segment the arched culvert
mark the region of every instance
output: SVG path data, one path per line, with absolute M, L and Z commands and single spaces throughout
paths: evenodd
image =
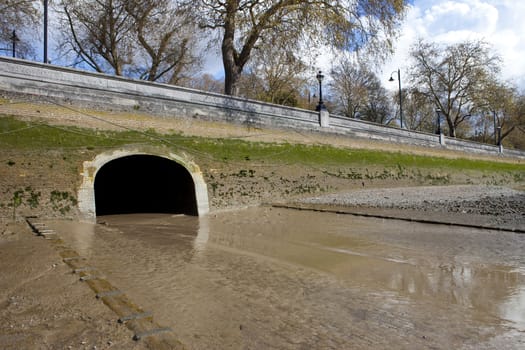
M 164 213 L 198 215 L 196 202 L 194 185 L 190 174 L 184 167 L 175 162 L 161 157 L 145 155 L 133 155 L 114 160 L 104 165 L 97 173 L 94 186 L 96 215 L 139 213 Z
M 113 151 L 96 157 L 93 161 L 84 163 L 83 182 L 78 194 L 79 202 L 79 209 L 84 219 L 93 221 L 100 215 L 135 213 L 165 213 L 195 215 L 203 215 L 209 211 L 206 185 L 197 166 L 191 162 L 172 154 L 162 156 L 128 151 Z

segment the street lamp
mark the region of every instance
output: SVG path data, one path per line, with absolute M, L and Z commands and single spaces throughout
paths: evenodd
M 43 57 L 43 61 L 44 63 L 48 63 L 48 51 L 47 53 L 48 45 L 48 0 L 44 0 L 44 30 Z
M 324 78 L 324 76 L 320 70 L 316 76 L 316 77 L 319 83 L 319 101 L 317 106 L 316 107 L 316 111 L 322 111 L 326 110 L 322 97 L 322 82 Z
M 436 134 L 440 135 L 441 133 L 441 109 L 437 108 L 436 110 L 437 118 L 437 130 Z
M 16 42 L 20 41 L 21 40 L 17 37 L 16 32 L 14 29 L 12 32 L 12 35 L 10 39 L 12 40 L 12 57 L 15 58 L 16 56 Z
M 397 72 L 399 89 L 399 99 L 400 119 L 400 123 L 402 129 L 403 127 L 403 119 L 402 100 L 402 91 L 401 82 L 400 69 L 398 69 Z M 397 71 L 392 71 L 389 81 L 392 82 L 396 80 L 393 78 L 393 74 Z
M 497 117 L 496 111 L 494 109 L 493 113 L 494 131 L 494 141 L 496 145 L 499 145 L 499 143 L 497 131 L 498 128 Z

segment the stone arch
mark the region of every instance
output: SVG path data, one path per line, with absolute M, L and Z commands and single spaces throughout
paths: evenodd
M 163 151 L 144 149 L 120 149 L 99 154 L 91 161 L 86 161 L 83 165 L 82 184 L 78 192 L 78 206 L 82 219 L 93 222 L 97 215 L 145 212 L 178 213 L 193 215 L 203 215 L 209 212 L 207 188 L 200 170 L 198 166 L 186 157 Z

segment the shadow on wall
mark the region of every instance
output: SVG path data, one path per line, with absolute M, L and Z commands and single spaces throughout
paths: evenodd
M 164 213 L 175 214 L 198 215 L 197 203 L 195 195 L 195 188 L 193 180 L 189 172 L 181 165 L 171 160 L 157 156 L 145 155 L 132 155 L 116 159 L 104 165 L 97 173 L 94 184 L 95 196 L 96 215 L 128 214 L 135 213 Z

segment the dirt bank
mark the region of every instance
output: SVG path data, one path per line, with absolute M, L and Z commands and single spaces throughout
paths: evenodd
M 64 127 L 82 127 L 98 136 L 109 130 L 145 132 L 153 130 L 160 135 L 171 134 L 225 140 L 247 140 L 257 147 L 267 142 L 282 144 L 329 145 L 339 149 L 358 150 L 386 150 L 395 157 L 397 153 L 418 156 L 440 157 L 444 159 L 457 159 L 468 155 L 441 148 L 425 148 L 316 133 L 263 129 L 230 124 L 183 119 L 154 117 L 136 112 L 130 113 L 79 109 L 74 106 L 52 102 L 38 102 L 12 98 L 0 100 L 0 118 L 7 115 L 33 122 L 29 127 L 35 129 L 34 137 L 53 137 L 53 142 L 44 147 L 29 147 L 23 144 L 16 147 L 2 147 L 0 155 L 0 220 L 10 220 L 29 215 L 76 218 L 78 214 L 76 207 L 77 191 L 80 184 L 83 161 L 92 160 L 96 155 L 113 148 L 108 140 L 90 139 L 87 144 L 63 141 L 83 138 L 85 133 L 82 129 L 60 129 Z M 427 164 L 421 167 L 392 162 L 387 166 L 363 159 L 351 164 L 336 161 L 332 162 L 324 160 L 321 154 L 315 155 L 321 161 L 304 163 L 285 157 L 275 162 L 275 152 L 287 154 L 295 152 L 292 146 L 254 158 L 248 146 L 240 159 L 232 160 L 226 154 L 219 158 L 211 157 L 204 152 L 183 148 L 200 168 L 207 184 L 211 210 L 240 207 L 289 200 L 316 195 L 366 188 L 383 188 L 413 186 L 465 184 L 500 185 L 523 188 L 525 179 L 525 165 L 522 172 L 493 171 L 448 167 L 445 162 L 438 166 Z M 496 157 L 489 158 L 470 154 L 469 159 L 486 160 L 518 164 L 522 161 Z M 5 135 L 25 131 L 21 130 L 2 130 Z M 168 144 L 177 150 L 178 145 L 175 139 Z M 224 147 L 219 141 L 216 147 Z

